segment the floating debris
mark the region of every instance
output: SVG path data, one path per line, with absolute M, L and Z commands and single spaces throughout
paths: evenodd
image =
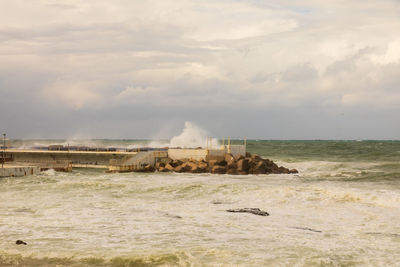
M 231 209 L 227 210 L 227 212 L 240 213 L 250 213 L 261 216 L 269 216 L 269 213 L 265 211 L 263 211 L 258 208 L 245 208 L 241 209 Z

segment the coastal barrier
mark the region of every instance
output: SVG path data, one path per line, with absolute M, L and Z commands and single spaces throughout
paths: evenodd
M 155 169 L 156 162 L 165 162 L 169 159 L 178 160 L 202 160 L 206 161 L 215 160 L 223 160 L 227 153 L 236 156 L 244 156 L 246 152 L 245 146 L 241 145 L 229 146 L 224 145 L 217 149 L 191 148 L 148 148 L 124 149 L 92 148 L 83 147 L 85 150 L 77 150 L 74 146 L 74 150 L 70 150 L 71 147 L 54 145 L 47 147 L 43 147 L 35 149 L 15 149 L 7 148 L 4 153 L 4 157 L 11 160 L 13 164 L 17 164 L 21 166 L 35 166 L 42 170 L 53 169 L 57 171 L 72 171 L 73 168 L 97 168 L 104 169 L 108 172 L 150 171 Z
M 5 165 L 1 167 L 0 168 L 0 178 L 7 177 L 19 177 L 23 176 L 34 175 L 40 172 L 40 167 L 36 166 L 17 166 L 9 165 Z

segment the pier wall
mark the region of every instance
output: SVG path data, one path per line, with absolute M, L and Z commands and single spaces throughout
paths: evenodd
M 31 166 L 5 166 L 2 169 L 0 165 L 0 177 L 16 177 L 32 175 L 38 174 L 40 172 L 40 168 L 39 167 Z
M 108 166 L 110 159 L 121 159 L 127 156 L 131 156 L 136 154 L 136 152 L 128 152 L 124 153 L 114 152 L 91 152 L 69 151 L 47 151 L 33 150 L 29 151 L 25 150 L 6 150 L 6 156 L 12 156 L 14 158 L 14 162 L 19 163 L 39 163 L 48 162 L 67 161 L 71 163 L 77 165 L 103 165 Z

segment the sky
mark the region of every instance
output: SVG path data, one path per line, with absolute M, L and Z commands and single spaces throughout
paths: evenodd
M 169 138 L 181 132 L 186 120 L 198 125 L 216 137 L 268 139 L 400 139 L 400 0 L 300 0 L 296 1 L 228 0 L 113 0 L 62 0 L 0 0 L 0 129 L 12 138 L 116 138 L 136 139 Z

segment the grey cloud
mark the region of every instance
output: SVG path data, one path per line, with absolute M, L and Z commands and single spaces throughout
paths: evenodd
M 180 3 L 168 2 L 167 7 L 149 8 L 158 2 L 120 2 L 96 1 L 81 9 L 82 15 L 76 16 L 73 10 L 84 5 L 71 0 L 71 7 L 49 2 L 52 12 L 62 11 L 64 16 L 48 23 L 17 23 L 10 18 L 0 25 L 0 125 L 17 137 L 68 137 L 76 134 L 94 137 L 146 138 L 164 125 L 172 125 L 173 132 L 178 130 L 186 119 L 202 125 L 217 136 L 234 135 L 238 137 L 286 139 L 333 138 L 395 138 L 399 131 L 396 121 L 399 108 L 395 101 L 399 95 L 400 62 L 376 63 L 371 58 L 387 54 L 388 45 L 400 35 L 398 17 L 394 15 L 396 3 L 389 1 L 366 1 L 365 14 L 357 1 L 340 2 L 334 1 L 321 2 L 306 0 L 295 6 L 289 1 L 262 3 L 258 1 L 224 1 L 223 4 L 242 5 L 228 10 L 222 10 L 220 2 L 204 2 L 205 9 L 196 9 L 198 3 L 189 1 L 182 8 Z M 213 21 L 220 10 L 228 12 L 223 14 L 228 21 L 235 22 L 235 16 L 240 16 L 243 26 L 226 24 L 214 31 Z M 277 23 L 261 27 L 253 22 L 252 13 L 260 17 L 264 15 Z M 104 17 L 93 13 L 90 5 L 105 13 Z M 136 14 L 132 4 L 145 7 L 138 10 L 144 14 Z M 274 29 L 280 22 L 290 26 Z M 211 9 L 215 14 L 210 18 L 208 13 Z M 214 37 L 207 39 L 207 31 Z M 241 8 L 249 8 L 241 13 Z

